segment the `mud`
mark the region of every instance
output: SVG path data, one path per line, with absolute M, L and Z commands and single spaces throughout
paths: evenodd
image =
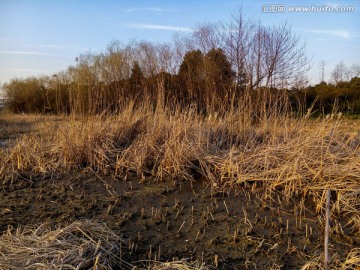
M 48 222 L 55 226 L 81 219 L 89 219 L 98 220 L 105 223 L 125 239 L 128 244 L 125 259 L 136 265 L 142 264 L 144 260 L 155 260 L 168 261 L 186 258 L 190 261 L 197 260 L 218 269 L 300 269 L 310 258 L 323 253 L 323 225 L 310 200 L 305 203 L 306 208 L 301 210 L 297 208 L 296 198 L 286 198 L 276 194 L 267 198 L 261 188 L 239 186 L 235 188 L 219 190 L 204 179 L 193 182 L 185 182 L 177 181 L 159 182 L 149 179 L 144 182 L 136 178 L 114 180 L 111 176 L 101 177 L 93 173 L 85 172 L 72 175 L 56 176 L 46 176 L 22 175 L 22 180 L 14 184 L 0 187 L 0 233 L 5 232 L 9 226 L 17 227 L 29 224 L 37 224 Z M 330 241 L 330 252 L 344 256 L 350 249 L 360 245 L 360 238 L 355 235 L 337 234 L 333 231 Z

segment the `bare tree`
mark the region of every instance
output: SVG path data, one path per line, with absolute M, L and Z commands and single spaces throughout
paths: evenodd
M 206 53 L 211 50 L 211 49 L 220 47 L 221 40 L 220 29 L 218 24 L 216 23 L 201 23 L 203 24 L 198 24 L 198 26 L 194 28 L 194 30 L 191 35 L 187 42 L 188 48 L 188 50 L 194 50 L 199 49 L 202 53 Z
M 101 67 L 101 80 L 107 84 L 129 78 L 131 71 L 132 59 L 131 55 L 133 54 L 133 44 L 128 44 L 127 46 L 123 46 L 122 44 L 117 41 L 113 41 L 107 48 L 105 53 L 99 55 L 99 64 Z
M 343 61 L 340 61 L 335 67 L 331 74 L 331 77 L 335 85 L 337 85 L 339 82 L 347 80 L 346 79 L 347 73 L 347 68 Z
M 306 56 L 305 48 L 305 44 L 301 42 L 300 37 L 294 34 L 290 25 L 286 22 L 277 26 L 269 27 L 263 26 L 260 22 L 256 23 L 250 20 L 246 20 L 241 11 L 232 17 L 230 23 L 227 24 L 224 30 L 224 44 L 225 50 L 234 66 L 235 65 L 237 74 L 240 74 L 240 70 L 244 65 L 249 84 L 248 87 L 252 89 L 256 89 L 262 86 L 269 87 L 287 87 L 293 84 L 299 76 L 303 75 L 310 69 L 309 60 Z
M 295 89 L 304 89 L 307 87 L 309 80 L 308 82 L 308 77 L 303 74 L 301 74 L 294 80 L 293 87 Z
M 264 49 L 266 60 L 265 59 L 266 67 L 265 72 L 267 75 L 265 84 L 266 86 L 277 87 L 281 86 L 286 87 L 293 84 L 298 78 L 303 76 L 309 70 L 309 62 L 305 52 L 305 44 L 300 42 L 300 37 L 295 35 L 292 30 L 291 26 L 286 23 L 285 24 L 266 29 L 268 39 Z
M 356 77 L 360 77 L 360 65 L 358 64 L 356 65 L 355 63 L 354 66 L 353 64 L 349 70 L 349 73 L 351 77 L 352 78 Z
M 174 65 L 175 65 L 177 69 L 177 73 L 180 66 L 187 51 L 186 44 L 186 38 L 182 35 L 179 34 L 181 33 L 176 33 L 173 37 L 172 44 L 173 42 L 173 57 Z
M 325 67 L 326 63 L 325 60 L 321 60 L 319 64 L 320 74 L 320 82 L 324 82 L 325 80 Z
M 143 41 L 137 44 L 136 43 L 136 47 L 135 51 L 136 55 L 134 55 L 135 59 L 138 61 L 144 73 L 144 75 L 149 77 L 153 76 L 159 72 L 160 70 L 158 63 L 157 46 L 152 43 L 145 41 Z
M 223 32 L 223 46 L 222 46 L 230 61 L 236 74 L 236 81 L 240 88 L 243 88 L 247 82 L 250 76 L 252 68 L 252 62 L 249 57 L 251 48 L 253 44 L 253 39 L 251 38 L 255 30 L 255 25 L 253 21 L 249 20 L 245 20 L 241 10 L 237 14 L 233 14 L 229 23 L 224 24 L 222 34 Z
M 176 61 L 174 60 L 175 56 L 174 50 L 171 44 L 165 43 L 163 44 L 159 44 L 156 49 L 157 53 L 158 63 L 159 66 L 161 71 L 173 74 L 175 74 L 177 71 Z

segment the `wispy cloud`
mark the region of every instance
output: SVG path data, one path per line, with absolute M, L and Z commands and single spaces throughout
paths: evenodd
M 353 33 L 347 30 L 341 29 L 298 29 L 304 32 L 310 33 L 319 34 L 329 35 L 345 39 L 351 39 L 349 38 L 359 37 L 360 35 L 356 34 Z
M 3 50 L 5 51 L 0 51 L 0 54 L 17 55 L 25 55 L 42 56 L 60 56 L 60 55 L 48 53 L 33 51 L 19 51 Z
M 351 38 L 352 35 L 347 31 L 345 30 L 319 30 L 313 29 L 315 30 L 310 30 L 309 32 L 320 34 L 325 34 L 330 35 L 347 39 Z
M 148 11 L 160 13 L 166 11 L 165 9 L 157 7 L 148 7 L 144 8 L 134 8 L 126 9 L 125 12 L 128 13 L 132 13 L 138 11 Z
M 35 69 L 19 68 L 0 68 L 0 70 L 6 71 L 10 71 L 25 72 L 45 72 L 45 70 Z
M 191 28 L 178 26 L 161 25 L 151 24 L 142 24 L 136 23 L 134 24 L 129 24 L 125 25 L 126 27 L 131 28 L 137 29 L 154 30 L 165 30 L 172 31 L 187 32 L 191 32 L 193 31 Z
M 83 48 L 73 46 L 69 46 L 53 44 L 31 44 L 26 46 L 29 48 L 45 49 L 60 50 L 78 50 Z

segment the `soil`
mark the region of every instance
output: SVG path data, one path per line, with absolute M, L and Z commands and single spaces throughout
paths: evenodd
M 259 187 L 249 185 L 220 190 L 204 179 L 188 182 L 172 180 L 161 182 L 150 179 L 143 181 L 137 178 L 121 179 L 114 179 L 110 176 L 104 177 L 94 173 L 84 172 L 76 174 L 59 176 L 38 176 L 23 174 L 20 181 L 11 185 L 0 185 L 0 233 L 5 232 L 9 226 L 17 227 L 29 224 L 38 224 L 46 222 L 57 226 L 81 219 L 90 219 L 103 222 L 128 241 L 128 248 L 124 259 L 136 265 L 152 260 L 170 261 L 185 258 L 189 260 L 202 262 L 216 269 L 300 269 L 312 256 L 317 256 L 323 252 L 323 225 L 310 200 L 305 202 L 305 208 L 299 209 L 296 205 L 297 198 L 285 198 L 278 194 L 272 194 L 271 198 Z M 359 236 L 344 233 L 339 235 L 333 230 L 330 241 L 330 253 L 344 256 L 352 248 L 360 245 Z

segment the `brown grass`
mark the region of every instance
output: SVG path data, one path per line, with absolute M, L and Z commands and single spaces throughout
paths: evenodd
M 138 262 L 142 265 L 146 264 L 148 266 L 135 266 L 125 261 L 123 257 L 127 255 L 126 245 L 123 240 L 105 225 L 87 220 L 78 221 L 61 228 L 53 229 L 47 224 L 43 224 L 36 226 L 15 229 L 11 228 L 0 237 L 0 269 L 38 269 L 113 269 L 113 267 L 120 267 L 120 269 L 175 270 L 205 270 L 209 268 L 204 265 L 197 262 L 188 262 L 184 260 L 169 262 L 160 262 L 156 261 Z M 360 264 L 360 248 L 354 248 L 347 254 L 346 258 L 341 258 L 335 253 L 330 260 L 330 265 L 331 269 L 357 269 Z M 312 257 L 301 269 L 303 270 L 312 269 L 323 269 L 323 255 Z M 275 265 L 272 269 L 281 269 Z
M 185 112 L 162 110 L 153 111 L 152 106 L 145 105 L 137 109 L 131 104 L 117 116 L 80 117 L 63 116 L 61 121 L 45 118 L 32 124 L 32 132 L 23 134 L 10 145 L 0 150 L 0 180 L 5 184 L 10 185 L 21 180 L 20 175 L 25 172 L 47 175 L 66 173 L 83 169 L 90 169 L 100 174 L 111 174 L 115 178 L 124 178 L 134 174 L 145 179 L 155 179 L 159 181 L 166 181 L 174 178 L 192 181 L 202 176 L 218 188 L 235 188 L 242 185 L 262 186 L 271 198 L 274 192 L 280 192 L 291 201 L 295 199 L 300 211 L 305 208 L 304 199 L 312 199 L 322 222 L 326 188 L 332 190 L 332 199 L 331 218 L 335 225 L 337 233 L 343 234 L 343 225 L 355 233 L 360 231 L 360 135 L 359 120 L 347 120 L 338 115 L 330 115 L 324 118 L 294 117 L 283 114 L 271 114 L 265 113 L 254 116 L 254 112 L 244 106 L 223 114 L 210 113 L 206 116 L 201 116 L 191 109 Z M 358 250 L 354 249 L 348 258 L 337 258 L 336 262 L 343 262 L 345 268 L 354 260 L 358 263 Z M 303 269 L 317 268 L 320 263 L 320 258 L 314 258 Z M 335 262 L 335 266 L 343 267 Z
M 339 258 L 338 254 L 334 254 L 331 259 L 330 262 L 329 269 L 355 270 L 359 269 L 360 261 L 360 249 L 358 248 L 353 248 L 347 255 L 345 259 L 343 258 Z M 320 256 L 316 256 L 309 260 L 301 269 L 302 270 L 318 269 L 320 270 L 324 269 L 324 259 L 322 255 Z
M 107 227 L 103 224 L 96 223 L 89 221 L 78 221 L 62 228 L 52 230 L 48 224 L 43 224 L 37 227 L 29 227 L 14 229 L 10 229 L 0 237 L 0 269 L 16 270 L 19 269 L 86 269 L 113 269 L 112 267 L 116 265 L 120 265 L 125 269 L 132 269 L 131 265 L 121 259 L 121 245 L 122 239 Z
M 114 177 L 126 177 L 131 174 L 136 174 L 144 178 L 150 176 L 162 181 L 172 178 L 192 180 L 201 175 L 219 187 L 231 187 L 248 183 L 264 186 L 271 197 L 273 191 L 280 191 L 289 198 L 300 195 L 312 198 L 317 206 L 318 213 L 322 211 L 325 199 L 325 190 L 329 188 L 334 191 L 332 216 L 339 216 L 347 218 L 348 224 L 358 230 L 360 226 L 360 193 L 360 138 L 359 121 L 342 119 L 335 115 L 320 119 L 296 118 L 283 116 L 265 117 L 254 122 L 241 109 L 230 112 L 221 117 L 213 114 L 203 118 L 190 109 L 184 113 L 171 113 L 163 110 L 152 112 L 146 107 L 135 110 L 131 105 L 118 116 L 80 118 L 66 117 L 56 126 L 53 121 L 38 122 L 34 127 L 37 132 L 26 134 L 17 139 L 13 146 L 0 150 L 0 173 L 2 182 L 10 184 L 18 180 L 18 175 L 25 171 L 37 174 L 64 173 L 85 168 L 90 168 L 98 173 L 105 174 L 111 173 Z
M 145 267 L 137 267 L 125 261 L 122 256 L 127 254 L 126 245 L 123 239 L 105 225 L 87 220 L 72 223 L 64 227 L 53 229 L 47 224 L 42 224 L 39 226 L 28 226 L 16 229 L 9 228 L 7 232 L 0 236 L 0 269 L 14 270 L 23 269 L 49 270 L 50 269 L 94 269 L 101 270 L 112 269 L 115 267 L 122 269 L 175 270 L 204 270 L 208 268 L 196 262 L 189 263 L 183 260 L 179 261 L 168 262 L 148 261 Z
M 189 263 L 183 260 L 182 261 L 166 262 L 151 262 L 150 266 L 146 269 L 151 270 L 205 270 L 209 269 L 207 267 L 196 262 L 192 263 Z

